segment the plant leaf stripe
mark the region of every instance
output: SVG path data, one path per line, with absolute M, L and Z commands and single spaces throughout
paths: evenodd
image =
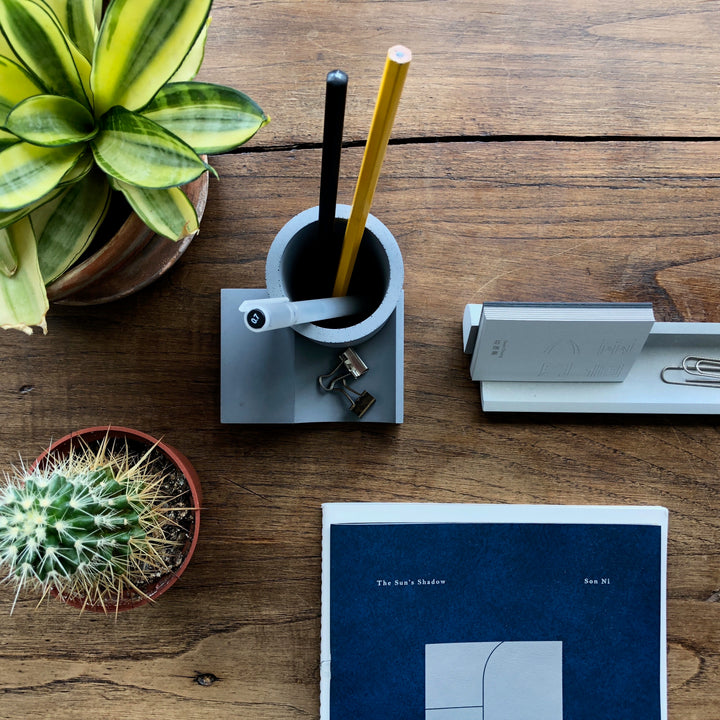
M 31 2 L 22 3 L 17 0 L 0 0 L 0 21 L 8 41 L 17 55 L 29 69 L 52 94 L 68 96 L 89 105 L 81 80 L 70 49 L 57 22 L 46 8 Z
M 117 189 L 121 190 L 130 204 L 145 224 L 157 233 L 175 240 L 181 239 L 197 231 L 198 227 L 198 222 L 196 210 L 181 188 L 153 189 L 141 188 L 117 181 L 114 184 Z
M 242 92 L 214 84 L 198 82 L 170 83 L 159 91 L 151 103 L 142 111 L 142 115 L 155 121 L 190 145 L 198 153 L 217 153 L 224 152 L 249 140 L 269 120 L 259 106 Z
M 115 107 L 102 118 L 101 131 L 91 142 L 96 162 L 103 171 L 118 179 L 131 184 L 151 188 L 165 188 L 185 184 L 197 178 L 208 168 L 192 148 L 153 121 L 119 107 Z
M 131 110 L 139 109 L 148 103 L 159 89 L 170 79 L 190 51 L 205 25 L 210 10 L 211 0 L 173 0 L 172 4 L 164 0 L 145 0 L 133 2 L 133 24 L 119 22 L 120 17 L 129 0 L 114 0 L 103 22 L 94 55 L 91 83 L 95 94 L 96 115 L 101 115 L 116 104 Z
M 80 143 L 59 148 L 46 148 L 21 142 L 7 148 L 0 153 L 0 197 L 2 201 L 0 211 L 9 211 L 18 209 L 37 200 L 52 190 L 68 170 L 72 168 L 84 148 Z

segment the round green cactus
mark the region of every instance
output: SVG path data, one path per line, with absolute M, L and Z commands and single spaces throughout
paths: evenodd
M 41 589 L 43 598 L 53 587 L 61 597 L 84 598 L 84 602 L 105 606 L 117 601 L 124 591 L 130 589 L 142 594 L 137 582 L 170 570 L 163 559 L 162 549 L 173 544 L 165 531 L 173 524 L 162 489 L 164 473 L 152 464 L 149 452 L 134 459 L 125 445 L 122 451 L 108 450 L 107 442 L 102 442 L 97 450 L 86 448 L 59 459 L 51 457 L 46 465 L 8 479 L 0 492 L 0 564 L 6 571 L 6 580 L 17 586 L 13 608 L 23 587 Z

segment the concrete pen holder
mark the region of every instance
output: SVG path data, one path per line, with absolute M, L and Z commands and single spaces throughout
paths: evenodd
M 376 217 L 369 215 L 363 236 L 348 294 L 364 296 L 367 302 L 367 312 L 349 318 L 297 325 L 294 330 L 311 340 L 320 344 L 343 349 L 364 342 L 380 330 L 395 310 L 403 290 L 404 269 L 401 252 L 392 234 Z M 327 297 L 331 294 L 333 281 L 339 255 L 323 245 L 317 233 L 318 221 L 318 207 L 313 207 L 295 216 L 279 232 L 271 245 L 266 262 L 266 283 L 270 297 L 287 297 L 293 301 Z M 336 245 L 339 250 L 351 207 L 339 204 L 336 208 Z
M 334 248 L 329 248 L 318 237 L 318 207 L 311 208 L 296 215 L 278 232 L 269 250 L 266 263 L 266 289 L 223 289 L 221 293 L 221 422 L 226 423 L 380 422 L 400 423 L 403 419 L 403 286 L 404 272 L 402 255 L 393 235 L 376 217 L 369 214 L 348 293 L 364 298 L 364 310 L 353 316 L 260 332 L 250 330 L 238 308 L 243 301 L 287 296 L 292 302 L 330 297 L 350 205 L 337 205 Z M 346 348 L 352 348 L 367 367 L 367 375 L 331 385 L 333 392 L 320 380 L 342 362 Z M 361 389 L 364 398 L 370 393 L 373 405 L 361 416 L 353 402 Z

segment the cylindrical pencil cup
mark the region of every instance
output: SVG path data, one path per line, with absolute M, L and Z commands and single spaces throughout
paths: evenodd
M 404 276 L 402 255 L 395 239 L 386 226 L 373 216 L 369 214 L 347 294 L 364 298 L 366 310 L 355 316 L 293 326 L 294 330 L 305 337 L 320 344 L 333 347 L 350 347 L 369 339 L 383 327 L 392 314 L 401 298 Z M 266 265 L 266 282 L 270 297 L 287 297 L 292 301 L 298 301 L 329 297 L 332 291 L 346 225 L 351 209 L 349 205 L 337 205 L 334 238 L 320 238 L 318 234 L 318 207 L 310 208 L 293 217 L 277 234 L 269 250 Z

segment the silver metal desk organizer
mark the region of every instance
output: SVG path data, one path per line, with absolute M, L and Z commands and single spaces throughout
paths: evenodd
M 663 414 L 720 414 L 720 323 L 680 322 L 653 322 L 642 347 L 630 366 L 624 379 L 616 382 L 568 381 L 483 380 L 471 374 L 472 379 L 479 380 L 482 408 L 488 412 L 626 413 Z M 481 304 L 468 304 L 465 309 L 463 324 L 463 350 L 471 357 L 470 368 L 477 367 L 472 356 L 477 348 L 482 308 Z

